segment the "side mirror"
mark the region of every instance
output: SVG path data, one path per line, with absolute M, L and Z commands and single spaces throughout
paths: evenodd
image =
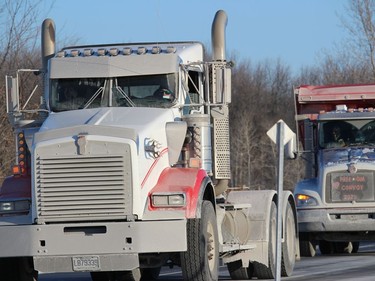
M 284 152 L 285 156 L 289 159 L 295 159 L 297 158 L 297 154 L 296 135 L 294 132 L 293 135 L 291 139 L 285 144 L 284 148 Z

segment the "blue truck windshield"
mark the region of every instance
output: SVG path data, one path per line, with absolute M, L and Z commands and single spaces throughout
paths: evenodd
M 343 147 L 375 145 L 375 120 L 357 120 L 337 120 L 321 122 L 319 124 L 319 144 L 321 148 L 332 148 Z

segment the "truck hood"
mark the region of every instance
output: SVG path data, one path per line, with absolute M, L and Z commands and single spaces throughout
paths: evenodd
M 148 128 L 160 128 L 161 123 L 174 121 L 173 111 L 170 109 L 129 107 L 125 108 L 113 107 L 108 107 L 106 108 L 101 108 L 78 110 L 55 113 L 51 113 L 40 128 L 40 132 L 49 130 L 58 129 L 82 125 L 91 125 L 114 126 L 133 129 L 138 133 Z
M 324 166 L 331 166 L 339 164 L 348 163 L 353 163 L 370 162 L 375 163 L 375 153 L 374 148 L 362 147 L 356 147 L 354 148 L 345 148 L 335 149 L 323 150 L 322 153 L 323 162 Z

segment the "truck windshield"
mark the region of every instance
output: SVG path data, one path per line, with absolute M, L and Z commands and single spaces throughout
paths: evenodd
M 107 107 L 150 107 L 167 108 L 174 105 L 176 98 L 177 74 L 165 74 L 161 75 L 135 76 L 110 78 L 81 78 L 55 79 L 51 80 L 50 103 L 51 110 L 55 112 L 90 108 Z
M 340 120 L 320 122 L 319 125 L 319 144 L 321 148 L 334 148 L 343 147 L 375 145 L 375 120 L 359 120 Z

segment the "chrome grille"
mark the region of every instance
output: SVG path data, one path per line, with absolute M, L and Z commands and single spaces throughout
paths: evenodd
M 131 211 L 131 207 L 130 168 L 127 159 L 124 155 L 106 155 L 104 156 L 46 157 L 39 156 L 36 160 L 36 173 L 35 178 L 37 206 L 38 222 L 43 222 L 65 220 L 93 220 L 125 218 L 126 214 Z

